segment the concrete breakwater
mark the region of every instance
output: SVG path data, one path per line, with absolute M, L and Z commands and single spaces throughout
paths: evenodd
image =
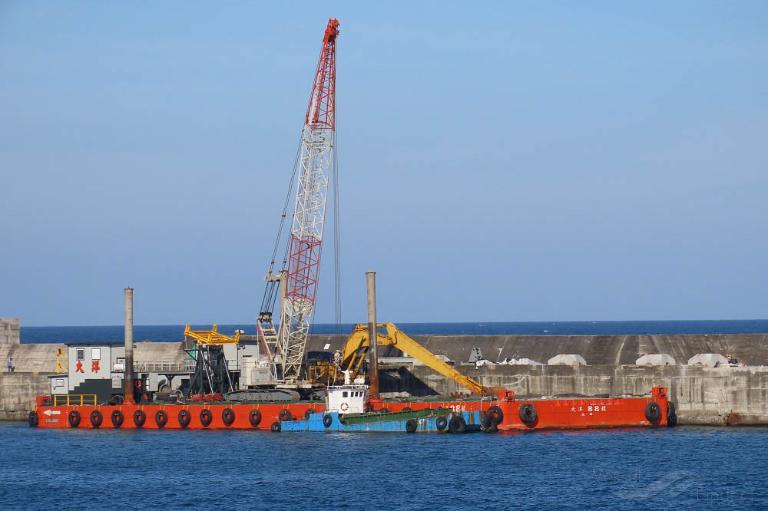
M 489 386 L 506 386 L 522 397 L 548 397 L 572 395 L 626 395 L 647 393 L 653 385 L 666 385 L 677 406 L 681 424 L 768 424 L 768 335 L 743 335 L 566 336 L 414 336 L 427 348 L 452 360 L 461 371 Z M 56 372 L 57 349 L 65 347 L 60 344 L 30 344 L 0 343 L 0 361 L 13 356 L 16 373 L 3 372 L 0 378 L 0 419 L 23 420 L 34 405 L 34 396 L 48 391 L 48 376 Z M 382 390 L 392 396 L 447 394 L 462 392 L 454 383 L 405 358 L 392 358 L 382 368 Z M 142 365 L 182 364 L 186 356 L 181 347 L 181 342 L 141 342 L 136 344 L 136 363 Z M 555 366 L 490 365 L 478 367 L 466 365 L 474 348 L 479 348 L 486 360 L 496 362 L 509 358 L 528 358 L 546 363 L 549 358 L 562 353 L 581 354 L 589 365 L 579 367 Z M 708 368 L 683 365 L 697 353 L 718 353 L 735 357 L 749 366 Z M 316 335 L 309 340 L 308 351 L 333 351 L 341 347 L 347 338 L 341 336 Z M 669 353 L 678 365 L 661 367 L 641 367 L 633 364 L 642 354 Z M 391 347 L 385 347 L 379 355 L 385 358 L 403 356 Z

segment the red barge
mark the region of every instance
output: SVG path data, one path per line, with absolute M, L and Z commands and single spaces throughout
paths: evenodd
M 654 387 L 648 395 L 642 396 L 520 399 L 510 390 L 484 387 L 481 383 L 463 374 L 430 352 L 391 323 L 372 325 L 357 325 L 334 363 L 320 362 L 306 368 L 317 385 L 322 381 L 323 400 L 243 400 L 241 390 L 221 395 L 209 386 L 198 389 L 207 392 L 184 396 L 183 392 L 176 393 L 176 402 L 161 401 L 150 392 L 135 390 L 147 388 L 147 375 L 126 375 L 124 388 L 135 391 L 100 399 L 97 394 L 70 393 L 37 397 L 35 410 L 29 416 L 29 425 L 43 428 L 213 430 L 257 430 L 282 431 L 287 423 L 292 431 L 330 430 L 335 431 L 435 431 L 439 432 L 490 431 L 515 431 L 625 427 L 663 427 L 676 425 L 676 413 L 664 387 Z M 378 380 L 376 357 L 366 373 L 366 365 L 371 359 L 371 332 L 375 332 L 378 346 L 392 346 L 410 355 L 437 372 L 461 385 L 478 396 L 459 399 L 413 399 L 381 400 L 375 390 Z M 186 335 L 197 338 L 197 359 L 216 359 L 215 353 L 232 340 L 213 330 L 203 333 L 186 330 Z M 192 381 L 212 382 L 217 374 L 210 366 L 198 363 L 196 372 L 189 375 Z M 76 378 L 81 375 L 84 349 L 75 347 L 69 377 Z M 237 379 L 228 372 L 218 381 Z M 90 383 L 87 379 L 78 388 Z M 91 361 L 91 367 L 101 366 Z
M 633 397 L 559 399 L 516 399 L 510 391 L 503 398 L 491 399 L 378 401 L 367 413 L 382 419 L 424 410 L 447 415 L 469 412 L 469 423 L 474 418 L 482 430 L 505 431 L 522 431 L 548 429 L 571 429 L 629 427 L 659 427 L 674 426 L 676 421 L 675 412 L 664 387 L 654 387 L 649 396 Z M 43 428 L 120 429 L 261 430 L 279 432 L 284 422 L 308 418 L 312 413 L 323 414 L 340 410 L 328 410 L 327 403 L 307 402 L 263 403 L 237 403 L 217 402 L 178 404 L 156 404 L 91 405 L 76 403 L 54 406 L 50 396 L 38 396 L 36 411 L 30 413 L 30 425 Z

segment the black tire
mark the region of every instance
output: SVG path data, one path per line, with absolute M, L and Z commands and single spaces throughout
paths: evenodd
M 81 421 L 81 417 L 79 412 L 75 410 L 73 410 L 69 412 L 68 416 L 68 420 L 70 427 L 74 428 L 78 427 Z
M 450 433 L 466 433 L 466 423 L 463 417 L 456 415 L 451 418 L 448 424 L 448 429 Z
M 270 429 L 271 432 L 276 433 L 281 431 L 281 423 L 278 421 L 276 421 L 271 424 Z
M 676 408 L 673 402 L 668 402 L 667 419 L 667 427 L 676 427 L 678 419 L 676 413 Z
M 230 408 L 228 407 L 223 410 L 221 415 L 222 419 L 222 420 L 226 426 L 231 426 L 235 420 L 235 412 Z
M 259 425 L 262 419 L 262 415 L 260 411 L 257 409 L 255 409 L 249 412 L 249 421 L 251 426 L 255 428 Z
M 133 419 L 134 423 L 137 428 L 142 428 L 146 421 L 146 413 L 142 410 L 136 410 L 133 415 Z
M 651 424 L 656 425 L 658 424 L 661 418 L 662 414 L 661 407 L 655 402 L 650 402 L 646 405 L 645 412 L 645 417 Z
M 405 425 L 405 429 L 407 433 L 414 433 L 417 431 L 418 427 L 418 423 L 416 419 L 411 419 L 407 420 Z
M 178 413 L 178 421 L 182 429 L 186 429 L 189 425 L 191 421 L 191 414 L 188 410 L 184 409 Z
M 502 409 L 498 406 L 494 405 L 489 407 L 486 413 L 490 416 L 492 422 L 495 422 L 495 424 L 499 424 L 503 422 L 504 415 Z
M 205 427 L 207 427 L 211 424 L 212 420 L 212 415 L 211 411 L 207 409 L 203 409 L 202 411 L 201 409 L 199 416 L 201 424 Z
M 108 404 L 112 406 L 118 406 L 123 404 L 124 400 L 124 399 L 122 395 L 114 395 L 109 399 Z
M 314 413 L 314 410 L 310 408 L 311 409 L 307 409 L 304 414 L 304 420 L 309 420 L 311 415 Z
M 103 417 L 100 411 L 98 410 L 93 410 L 90 415 L 90 419 L 91 425 L 93 429 L 99 429 L 103 421 Z
M 401 412 L 406 413 L 413 411 L 411 407 L 404 407 L 401 411 Z
M 165 427 L 168 421 L 168 415 L 165 411 L 161 410 L 157 411 L 154 418 L 157 426 L 161 429 Z
M 333 422 L 331 414 L 327 414 L 323 416 L 323 424 L 325 428 L 330 428 Z
M 538 420 L 537 412 L 535 406 L 532 404 L 523 404 L 519 410 L 519 415 L 520 419 L 527 427 L 532 428 L 535 426 Z
M 494 415 L 490 413 L 484 413 L 481 418 L 481 430 L 485 432 L 494 432 L 498 431 L 496 419 Z
M 280 410 L 278 417 L 280 421 L 289 421 L 293 419 L 292 415 L 290 411 L 290 410 L 284 408 Z
M 443 416 L 438 416 L 435 422 L 437 430 L 439 431 L 443 431 L 447 428 L 448 424 L 448 422 L 447 418 Z
M 124 417 L 123 413 L 119 410 L 114 410 L 111 414 L 110 418 L 113 426 L 113 428 L 120 428 L 122 425 L 124 421 Z
M 36 412 L 35 411 L 31 411 L 28 415 L 28 423 L 30 427 L 37 427 L 39 423 L 39 418 Z

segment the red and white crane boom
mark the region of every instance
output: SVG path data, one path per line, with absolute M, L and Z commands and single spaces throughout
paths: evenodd
M 323 240 L 329 178 L 335 160 L 335 96 L 336 74 L 336 40 L 339 33 L 339 21 L 331 17 L 324 32 L 322 47 L 314 79 L 302 133 L 298 159 L 298 177 L 297 190 L 288 244 L 287 265 L 281 272 L 281 307 L 279 331 L 269 340 L 271 310 L 266 311 L 263 303 L 259 321 L 259 335 L 264 339 L 274 365 L 274 376 L 278 379 L 288 382 L 300 379 L 305 349 L 315 305 Z M 267 278 L 273 282 L 279 278 L 270 272 Z

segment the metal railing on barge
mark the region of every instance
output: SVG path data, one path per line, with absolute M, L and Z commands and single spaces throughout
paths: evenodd
M 97 394 L 68 394 L 66 395 L 53 395 L 53 406 L 76 406 L 97 405 Z

